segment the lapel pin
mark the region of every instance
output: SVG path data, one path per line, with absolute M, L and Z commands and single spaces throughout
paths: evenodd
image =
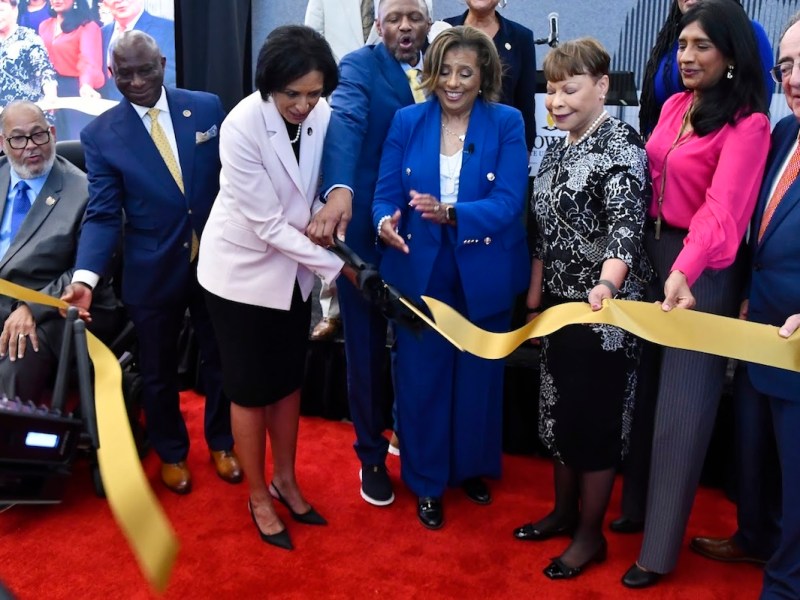
M 184 109 L 183 113 L 182 113 L 184 117 L 190 117 L 191 115 L 191 111 L 187 109 L 185 111 Z
M 508 42 L 506 42 L 505 45 L 506 50 L 511 50 L 512 47 L 510 43 Z
M 309 127 L 308 127 L 307 131 L 307 135 L 309 135 L 309 136 L 313 134 L 313 128 Z
M 495 174 L 491 172 L 486 175 L 487 180 L 490 181 L 490 182 L 495 180 Z
M 54 197 L 50 196 L 48 196 L 45 201 L 45 203 L 47 206 L 51 206 L 55 204 L 56 200 Z

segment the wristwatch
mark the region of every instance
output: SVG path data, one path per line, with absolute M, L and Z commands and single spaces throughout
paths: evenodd
M 449 204 L 445 204 L 445 216 L 448 222 L 456 222 L 456 206 Z

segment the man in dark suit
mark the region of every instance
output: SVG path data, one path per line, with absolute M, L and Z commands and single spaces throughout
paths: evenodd
M 405 74 L 410 69 L 422 70 L 422 52 L 431 23 L 426 3 L 421 0 L 381 0 L 378 9 L 377 28 L 383 42 L 373 46 L 366 46 L 345 56 L 340 63 L 340 83 L 331 98 L 332 114 L 323 154 L 323 180 L 321 188 L 326 199 L 325 207 L 315 215 L 307 231 L 312 240 L 326 246 L 332 244 L 334 234 L 343 238 L 347 231 L 347 244 L 366 261 L 378 265 L 379 257 L 375 244 L 376 236 L 371 217 L 371 205 L 377 179 L 382 147 L 396 109 L 415 103 L 411 85 L 418 86 L 419 73 Z M 361 464 L 361 494 L 365 501 L 378 506 L 388 505 L 395 499 L 385 464 L 388 442 L 383 433 L 385 423 L 383 390 L 384 386 L 387 323 L 384 317 L 366 301 L 352 284 L 341 278 L 337 281 L 344 329 L 349 405 L 357 439 L 355 449 Z
M 102 97 L 119 101 L 122 97 L 108 70 L 108 62 L 110 55 L 112 43 L 116 41 L 121 33 L 132 30 L 142 31 L 154 38 L 166 60 L 164 71 L 164 85 L 168 87 L 176 87 L 176 81 L 175 22 L 168 19 L 152 15 L 144 9 L 144 0 L 105 0 L 104 4 L 109 10 L 114 20 L 101 28 L 102 38 L 103 70 L 107 78 L 106 83 L 100 90 Z
M 81 224 L 88 198 L 86 174 L 55 154 L 55 129 L 49 125 L 43 112 L 29 100 L 9 103 L 0 115 L 0 128 L 4 157 L 0 159 L 0 189 L 5 192 L 0 220 L 0 278 L 58 298 L 71 280 Z M 8 396 L 39 402 L 45 400 L 56 370 L 65 323 L 56 309 L 36 304 L 28 304 L 0 295 L 0 391 Z M 109 285 L 101 285 L 94 297 L 92 330 L 103 338 L 113 333 L 116 300 Z
M 219 358 L 215 338 L 195 272 L 198 241 L 219 188 L 219 154 L 218 133 L 224 114 L 220 99 L 212 94 L 163 87 L 165 61 L 153 37 L 136 30 L 121 34 L 113 50 L 111 70 L 124 100 L 86 126 L 81 136 L 86 155 L 90 197 L 76 263 L 76 273 L 64 299 L 85 309 L 95 283 L 107 270 L 124 222 L 122 299 L 135 326 L 139 343 L 139 361 L 143 382 L 143 402 L 149 439 L 162 461 L 161 478 L 176 493 L 188 493 L 192 481 L 186 462 L 190 440 L 180 411 L 177 381 L 177 340 L 187 307 L 190 313 L 202 359 L 203 388 L 206 392 L 205 437 L 219 476 L 229 482 L 239 482 L 243 476 L 232 448 L 229 400 L 223 396 Z
M 747 305 L 744 311 L 750 321 L 778 326 L 780 336 L 786 338 L 795 335 L 800 322 L 800 221 L 800 154 L 800 16 L 798 12 L 790 20 L 780 40 L 778 65 L 772 71 L 781 85 L 792 113 L 777 124 L 772 135 L 772 145 L 759 201 L 755 210 L 751 234 L 752 268 Z M 766 567 L 761 599 L 800 599 L 800 435 L 800 373 L 756 364 L 747 364 L 747 374 L 756 392 L 752 400 L 771 413 L 780 464 L 782 483 L 782 511 L 779 542 Z M 757 494 L 763 484 L 755 475 L 749 482 L 749 494 Z M 746 525 L 739 519 L 740 535 L 732 540 L 734 544 L 740 543 Z M 762 430 L 762 435 L 770 435 L 769 430 Z

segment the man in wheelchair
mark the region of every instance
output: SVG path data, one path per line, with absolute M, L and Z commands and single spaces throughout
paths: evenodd
M 88 187 L 86 174 L 56 154 L 56 130 L 47 123 L 44 113 L 33 102 L 15 101 L 6 106 L 0 116 L 0 139 L 5 156 L 0 159 L 0 189 L 4 194 L 0 199 L 0 278 L 57 298 L 71 281 L 82 220 L 88 199 Z M 65 322 L 56 308 L 22 302 L 0 295 L 0 394 L 40 403 L 47 401 L 59 357 Z M 119 304 L 108 282 L 101 282 L 93 296 L 91 331 L 106 343 L 120 327 Z

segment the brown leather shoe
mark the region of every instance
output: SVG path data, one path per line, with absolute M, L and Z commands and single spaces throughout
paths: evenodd
M 325 317 L 320 320 L 313 329 L 310 335 L 310 339 L 314 341 L 330 340 L 334 338 L 340 330 L 341 324 L 341 320 L 338 318 L 329 318 Z
M 766 561 L 757 557 L 748 555 L 733 538 L 725 538 L 693 537 L 690 543 L 690 548 L 702 556 L 715 560 L 725 562 L 744 562 L 762 565 L 766 564 Z
M 181 461 L 177 463 L 162 463 L 161 468 L 161 479 L 167 488 L 178 494 L 188 494 L 191 490 L 192 485 L 190 472 L 185 461 Z
M 237 458 L 235 454 L 232 450 L 224 450 L 220 451 L 211 451 L 211 459 L 215 465 L 216 471 L 219 477 L 229 483 L 233 484 L 241 482 L 243 478 L 243 474 Z

